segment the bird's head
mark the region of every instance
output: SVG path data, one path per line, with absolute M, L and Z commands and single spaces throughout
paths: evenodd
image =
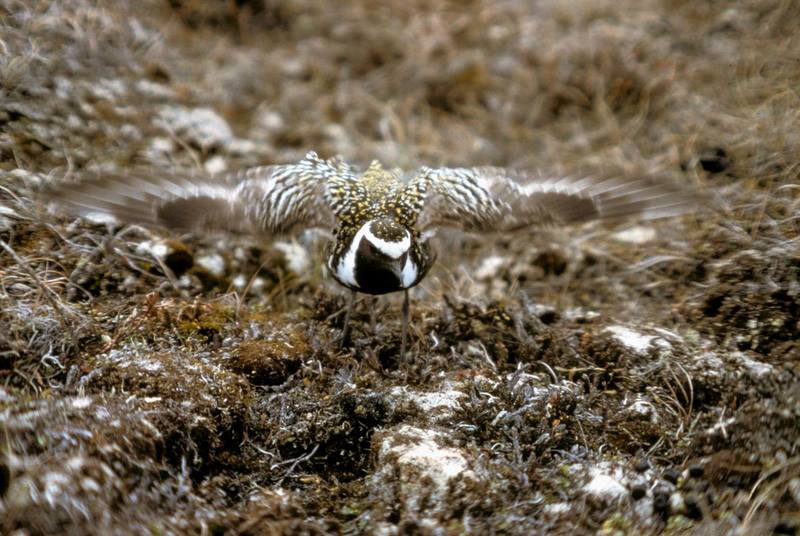
M 354 240 L 358 253 L 363 256 L 375 257 L 376 259 L 390 263 L 398 261 L 404 261 L 412 244 L 413 237 L 407 228 L 390 218 L 368 220 L 356 233 Z
M 403 225 L 390 218 L 381 218 L 367 221 L 358 230 L 334 270 L 339 280 L 351 288 L 370 294 L 380 294 L 397 291 L 413 286 L 419 281 L 420 268 L 411 252 L 415 240 L 413 234 Z

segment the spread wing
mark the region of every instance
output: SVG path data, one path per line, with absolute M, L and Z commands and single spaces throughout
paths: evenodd
M 226 175 L 215 177 L 181 174 L 148 174 L 138 171 L 123 174 L 107 173 L 75 182 L 59 184 L 55 189 L 45 193 L 46 199 L 80 214 L 99 213 L 111 215 L 124 222 L 184 230 L 204 228 L 272 235 L 284 235 L 308 228 L 331 226 L 333 219 L 332 212 L 324 196 L 328 181 L 343 171 L 336 161 L 320 160 L 315 153 L 310 153 L 298 164 L 255 167 Z
M 559 225 L 579 223 L 595 219 L 616 220 L 632 217 L 640 219 L 653 219 L 678 215 L 694 210 L 698 198 L 692 189 L 652 178 L 636 178 L 597 176 L 575 177 L 551 177 L 492 167 L 474 168 L 442 168 L 431 170 L 423 169 L 414 181 L 424 181 L 428 184 L 426 201 L 417 221 L 420 231 L 440 227 L 454 227 L 473 232 L 511 231 L 534 226 Z

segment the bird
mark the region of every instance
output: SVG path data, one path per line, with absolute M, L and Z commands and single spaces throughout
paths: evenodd
M 351 292 L 340 340 L 344 346 L 357 293 L 376 295 L 404 292 L 400 357 L 405 358 L 410 312 L 409 290 L 422 282 L 437 258 L 430 241 L 439 228 L 455 228 L 471 234 L 511 234 L 550 226 L 571 225 L 593 220 L 617 220 L 633 217 L 644 220 L 676 216 L 694 210 L 698 199 L 691 187 L 651 177 L 610 176 L 603 174 L 542 174 L 498 167 L 423 167 L 411 172 L 386 168 L 378 159 L 362 170 L 338 156 L 325 159 L 312 151 L 296 164 L 257 166 L 217 176 L 176 172 L 108 172 L 60 183 L 45 193 L 45 198 L 76 214 L 104 213 L 124 222 L 175 230 L 195 230 L 204 228 L 250 234 L 267 240 L 318 227 L 329 232 L 332 240 L 328 248 L 326 265 L 333 279 Z

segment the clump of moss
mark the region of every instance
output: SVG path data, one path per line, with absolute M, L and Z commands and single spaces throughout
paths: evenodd
M 572 354 L 570 366 L 573 367 L 586 369 L 588 365 L 592 365 L 586 375 L 591 378 L 592 383 L 603 389 L 612 389 L 620 387 L 619 383 L 625 381 L 629 376 L 624 369 L 636 356 L 615 338 L 606 333 L 595 333 L 587 331 L 581 335 L 579 344 L 576 349 L 576 353 Z
M 242 341 L 226 363 L 227 367 L 234 372 L 244 375 L 252 383 L 258 385 L 278 385 L 283 383 L 298 370 L 302 359 L 309 354 L 311 350 L 302 333 L 290 330 L 269 339 L 248 340 Z
M 6 432 L 10 481 L 0 506 L 0 533 L 156 533 L 382 532 L 570 533 L 663 530 L 786 533 L 796 530 L 798 393 L 797 233 L 798 70 L 797 1 L 743 0 L 732 9 L 686 0 L 591 2 L 414 2 L 357 0 L 329 3 L 290 0 L 202 3 L 191 0 L 140 3 L 38 0 L 35 8 L 0 0 L 5 61 L 0 60 L 0 237 L 14 252 L 0 251 L 0 427 Z M 295 162 L 309 149 L 361 165 L 377 157 L 388 167 L 497 165 L 525 169 L 662 174 L 688 185 L 711 185 L 726 207 L 662 223 L 642 222 L 655 236 L 642 242 L 620 241 L 600 226 L 568 231 L 553 243 L 544 233 L 473 238 L 451 248 L 443 232 L 440 260 L 415 294 L 408 361 L 399 363 L 400 308 L 388 309 L 372 331 L 365 302 L 360 300 L 351 322 L 353 344 L 341 351 L 331 343 L 344 318 L 347 297 L 321 281 L 321 270 L 295 278 L 271 240 L 218 238 L 199 231 L 180 236 L 197 263 L 184 254 L 158 261 L 135 246 L 152 236 L 140 228 L 65 218 L 43 221 L 33 208 L 34 190 L 52 178 L 141 165 L 158 172 L 224 169 Z M 439 505 L 415 518 L 387 507 L 364 487 L 377 472 L 370 446 L 376 430 L 401 422 L 438 428 L 448 445 L 472 451 L 478 482 L 455 485 Z M 647 457 L 676 491 L 643 475 L 638 503 L 584 500 L 582 467 L 604 458 L 620 467 L 631 455 Z M 160 120 L 163 108 L 213 108 L 234 131 L 209 144 Z M 634 352 L 601 332 L 610 323 L 651 325 L 673 346 Z M 434 402 L 445 383 L 464 393 L 451 416 L 397 407 L 398 392 L 412 386 Z M 707 479 L 669 475 L 657 467 L 708 455 Z M 497 273 L 476 280 L 475 271 L 487 253 L 504 259 Z M 252 285 L 238 304 L 224 295 L 252 275 Z M 223 271 L 206 261 L 206 254 L 224 258 Z
M 242 441 L 250 419 L 250 409 L 253 397 L 249 384 L 242 378 L 217 365 L 218 358 L 212 353 L 191 353 L 173 348 L 167 351 L 156 352 L 143 345 L 139 346 L 131 344 L 98 356 L 93 361 L 94 373 L 84 383 L 87 388 L 106 391 L 129 390 L 145 400 L 150 400 L 153 410 L 150 420 L 164 438 L 163 453 L 168 463 L 179 466 L 183 457 L 191 456 L 193 475 L 198 478 L 223 467 L 236 466 L 241 455 Z
M 202 302 L 196 301 L 190 306 L 181 308 L 174 321 L 178 334 L 183 337 L 198 336 L 207 342 L 215 341 L 219 339 L 222 332 L 235 320 L 236 312 L 234 305 L 223 302 Z
M 750 251 L 735 254 L 724 262 L 714 278 L 715 284 L 710 286 L 694 315 L 700 320 L 702 327 L 719 340 L 732 345 L 741 350 L 751 350 L 767 355 L 775 348 L 786 342 L 800 340 L 800 292 L 797 288 L 797 282 L 800 277 L 800 261 L 788 251 L 773 251 L 771 256 Z
M 264 435 L 263 443 L 285 460 L 298 460 L 301 469 L 313 472 L 324 472 L 329 478 L 334 474 L 337 481 L 349 481 L 364 476 L 369 467 L 370 459 L 370 443 L 375 429 L 392 422 L 396 415 L 386 394 L 354 390 L 338 394 L 300 393 L 297 389 L 292 392 L 274 397 L 256 410 L 260 417 L 259 428 Z
M 518 304 L 493 301 L 482 307 L 476 303 L 465 301 L 456 301 L 444 296 L 447 307 L 434 328 L 437 334 L 445 340 L 448 345 L 457 346 L 476 344 L 483 345 L 490 359 L 502 368 L 521 362 L 528 362 L 535 358 L 536 348 L 532 344 L 532 336 L 541 328 L 541 323 L 534 317 L 525 314 Z

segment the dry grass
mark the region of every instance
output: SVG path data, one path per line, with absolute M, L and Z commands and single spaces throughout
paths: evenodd
M 3 532 L 149 532 L 317 533 L 391 531 L 502 532 L 797 532 L 800 425 L 799 181 L 800 39 L 794 30 L 800 7 L 792 1 L 690 2 L 678 0 L 550 1 L 265 1 L 27 2 L 0 0 L 0 420 L 3 437 L 0 489 Z M 394 299 L 358 304 L 351 347 L 334 350 L 346 299 L 318 268 L 294 273 L 284 249 L 238 237 L 198 236 L 162 237 L 158 231 L 51 216 L 35 203 L 37 191 L 49 182 L 109 169 L 211 169 L 296 160 L 309 149 L 363 163 L 379 157 L 387 166 L 494 164 L 545 170 L 602 169 L 662 175 L 709 193 L 709 205 L 696 215 L 646 226 L 653 238 L 634 244 L 599 226 L 527 237 L 440 237 L 440 263 L 414 296 L 411 362 L 398 364 L 399 308 Z M 380 441 L 406 424 L 433 430 L 469 461 L 471 474 L 430 505 L 417 499 L 392 459 L 379 459 Z M 406 390 L 461 397 L 440 416 L 397 394 Z M 584 487 L 600 469 L 628 489 L 617 499 L 593 495 Z M 614 335 L 614 326 L 657 342 L 642 350 Z M 205 119 L 199 129 L 181 122 L 199 107 Z M 300 244 L 319 262 L 319 242 L 305 237 Z M 164 241 L 165 256 L 141 245 Z

